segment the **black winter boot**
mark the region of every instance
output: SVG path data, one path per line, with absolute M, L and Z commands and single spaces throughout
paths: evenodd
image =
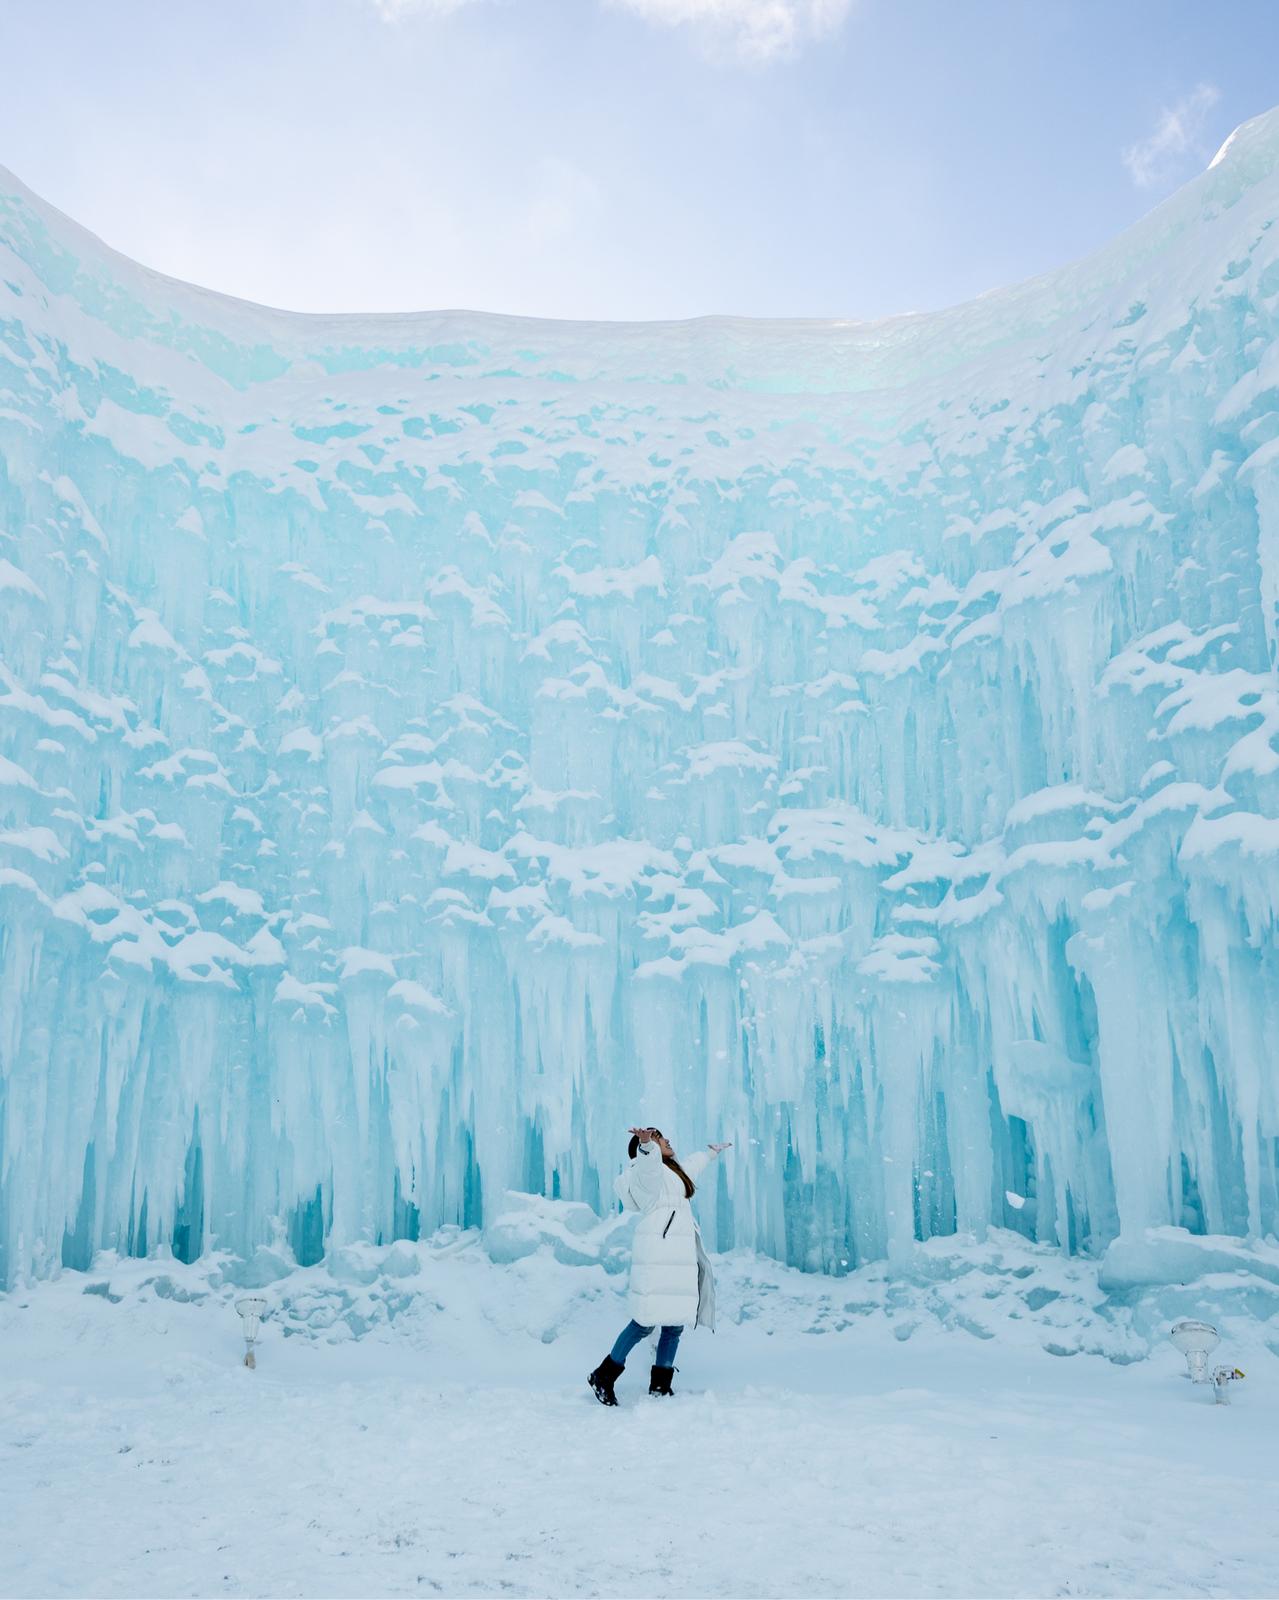
M 654 1366 L 651 1370 L 649 1396 L 673 1397 L 672 1381 L 676 1369 L 672 1366 Z
M 617 1406 L 618 1402 L 614 1390 L 615 1383 L 624 1370 L 624 1365 L 616 1361 L 608 1354 L 599 1365 L 588 1377 L 588 1383 L 601 1404 L 608 1406 Z

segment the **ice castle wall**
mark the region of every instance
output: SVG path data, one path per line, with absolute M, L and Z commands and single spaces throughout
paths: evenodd
M 0 1285 L 112 1248 L 195 1254 L 285 1238 L 304 1262 L 334 1245 L 474 1222 L 509 1187 L 605 1203 L 628 1123 L 653 1119 L 687 1146 L 717 1136 L 737 1144 L 698 1204 L 710 1238 L 826 1270 L 910 1251 L 914 1239 L 1000 1223 L 1081 1252 L 1160 1223 L 1252 1236 L 1277 1228 L 1279 797 L 1279 116 L 1245 126 L 1209 171 L 1104 252 L 1066 271 L 943 314 L 877 325 L 709 321 L 667 326 L 548 324 L 459 313 L 393 318 L 301 318 L 241 304 L 157 277 L 111 252 L 0 173 Z

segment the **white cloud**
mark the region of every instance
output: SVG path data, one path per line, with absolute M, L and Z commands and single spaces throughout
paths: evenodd
M 1153 187 L 1164 179 L 1180 157 L 1195 149 L 1201 140 L 1207 115 L 1220 97 L 1219 90 L 1212 84 L 1202 83 L 1176 104 L 1161 111 L 1150 135 L 1122 151 L 1122 159 L 1134 183 L 1141 188 Z
M 796 54 L 801 46 L 836 34 L 848 16 L 853 0 L 604 0 L 608 4 L 629 11 L 655 26 L 690 29 L 711 52 L 727 52 L 742 62 L 759 64 Z

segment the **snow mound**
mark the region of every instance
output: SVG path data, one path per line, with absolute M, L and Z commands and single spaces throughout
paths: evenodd
M 1190 1316 L 1216 1323 L 1238 1351 L 1279 1353 L 1279 1249 L 1161 1229 L 1149 1239 L 1146 1267 L 1068 1258 L 1004 1229 L 982 1241 L 956 1236 L 926 1241 L 900 1269 L 875 1262 L 838 1278 L 802 1273 L 749 1250 L 716 1257 L 720 1332 L 749 1328 L 768 1337 L 802 1334 L 836 1339 L 854 1351 L 862 1340 L 930 1341 L 948 1335 L 1058 1356 L 1091 1355 L 1123 1366 L 1163 1349 L 1172 1322 Z M 511 1193 L 505 1210 L 482 1232 L 448 1228 L 424 1242 L 343 1247 L 312 1268 L 298 1268 L 285 1247 L 260 1249 L 249 1261 L 214 1255 L 191 1265 L 103 1256 L 88 1273 L 67 1272 L 29 1298 L 36 1306 L 78 1295 L 97 1297 L 120 1309 L 114 1329 L 152 1324 L 162 1306 L 230 1310 L 248 1290 L 267 1299 L 264 1337 L 338 1343 L 373 1338 L 425 1349 L 462 1349 L 478 1328 L 548 1344 L 580 1341 L 584 1328 L 624 1323 L 628 1217 L 598 1218 L 584 1206 Z

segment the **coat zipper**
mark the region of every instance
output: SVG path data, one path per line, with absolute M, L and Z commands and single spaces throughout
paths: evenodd
M 676 1211 L 673 1210 L 663 1231 L 662 1237 L 665 1238 L 676 1216 Z

